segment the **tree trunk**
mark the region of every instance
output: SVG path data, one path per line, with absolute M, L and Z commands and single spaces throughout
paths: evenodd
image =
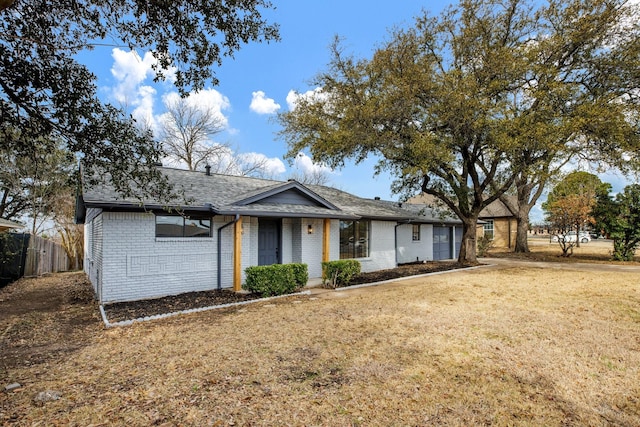
M 530 212 L 533 207 L 542 194 L 547 180 L 543 177 L 534 177 L 533 181 L 529 182 L 529 176 L 525 174 L 521 174 L 516 180 L 516 196 L 517 204 L 510 203 L 509 199 L 505 197 L 500 198 L 517 220 L 517 228 L 516 243 L 514 249 L 514 253 L 527 253 L 531 251 L 528 246 L 529 216 Z
M 519 253 L 529 253 L 530 251 L 528 244 L 528 217 L 524 220 L 520 218 L 517 218 L 517 228 L 516 239 L 515 243 L 514 252 Z
M 528 245 L 529 218 L 530 206 L 521 204 L 516 215 L 517 227 L 516 237 L 514 251 L 516 253 L 526 253 L 530 252 Z
M 476 239 L 476 233 L 477 217 L 475 218 L 463 219 L 463 233 L 458 260 L 458 262 L 466 264 L 477 264 Z

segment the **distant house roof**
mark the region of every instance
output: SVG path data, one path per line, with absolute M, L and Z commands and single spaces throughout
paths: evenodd
M 382 203 L 392 203 L 412 213 L 414 217 L 414 222 L 420 222 L 447 225 L 452 225 L 461 224 L 461 221 L 457 217 L 446 210 L 434 208 L 425 204 L 405 202 L 407 203 L 385 202 Z
M 347 219 L 379 219 L 403 222 L 439 222 L 443 220 L 430 210 L 409 209 L 394 202 L 362 198 L 331 187 L 315 185 L 304 185 L 296 181 L 279 181 L 248 177 L 215 174 L 160 167 L 159 169 L 167 178 L 177 192 L 182 192 L 184 196 L 170 207 L 190 211 L 204 211 L 219 215 L 244 215 L 262 217 L 294 217 Z M 84 210 L 88 207 L 119 210 L 161 210 L 167 205 L 155 199 L 140 200 L 124 198 L 115 191 L 111 185 L 104 184 L 93 186 L 84 186 L 78 205 L 80 211 L 76 214 L 78 222 L 84 222 Z
M 0 218 L 0 232 L 2 232 L 6 231 L 10 229 L 19 229 L 24 227 L 20 224 L 15 222 Z
M 514 216 L 505 204 L 499 199 L 491 203 L 486 208 L 481 211 L 480 216 L 481 219 L 500 218 L 510 218 L 514 217 Z M 514 196 L 505 196 L 512 200 L 514 205 L 517 206 L 517 198 Z

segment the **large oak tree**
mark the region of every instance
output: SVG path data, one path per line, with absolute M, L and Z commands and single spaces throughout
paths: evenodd
M 637 130 L 628 121 L 630 100 L 609 89 L 614 86 L 605 69 L 621 80 L 628 78 L 633 68 L 621 65 L 625 60 L 638 61 L 637 39 L 609 26 L 623 21 L 628 12 L 623 1 L 604 0 L 537 3 L 525 0 L 464 0 L 435 18 L 427 13 L 417 19 L 414 28 L 393 31 L 389 41 L 377 49 L 371 59 L 357 59 L 345 54 L 338 41 L 332 47 L 332 59 L 327 70 L 319 74 L 312 82 L 319 87 L 312 96 L 300 96 L 296 108 L 278 115 L 292 156 L 307 148 L 315 160 L 336 167 L 344 166 L 346 158 L 361 161 L 371 155 L 379 156 L 378 170 L 388 170 L 397 178 L 392 187 L 399 194 L 409 196 L 419 191 L 435 196 L 462 220 L 464 229 L 459 261 L 476 262 L 476 226 L 480 211 L 516 184 L 530 184 L 536 173 L 549 174 L 547 167 L 563 153 L 570 155 L 575 144 L 590 145 L 588 122 L 604 110 L 619 123 L 627 123 L 625 128 L 611 136 L 602 135 L 602 146 L 617 156 Z M 637 24 L 632 22 L 627 25 L 637 33 Z M 596 120 L 593 126 L 602 126 L 602 120 Z
M 148 132 L 142 132 L 122 110 L 106 104 L 98 99 L 94 75 L 77 60 L 78 54 L 100 45 L 125 47 L 138 51 L 150 51 L 157 60 L 155 70 L 157 79 L 164 79 L 170 73 L 175 73 L 175 85 L 182 94 L 203 88 L 206 82 L 217 84 L 215 68 L 227 57 L 231 57 L 244 43 L 278 40 L 278 27 L 265 21 L 260 11 L 273 7 L 268 0 L 209 1 L 205 0 L 126 0 L 117 2 L 102 0 L 80 2 L 69 0 L 16 0 L 1 2 L 0 7 L 0 148 L 13 151 L 17 155 L 27 155 L 40 136 L 46 135 L 49 141 L 63 141 L 67 150 L 76 154 L 87 166 L 107 172 L 116 188 L 126 194 L 156 193 L 165 190 L 153 165 L 160 158 L 160 147 Z
M 513 191 L 517 198 L 502 197 L 503 201 L 517 220 L 516 252 L 528 252 L 528 233 L 529 213 L 542 194 L 549 181 L 558 175 L 562 167 L 572 161 L 588 162 L 602 169 L 614 167 L 626 172 L 638 167 L 640 141 L 638 105 L 640 90 L 640 43 L 639 10 L 637 4 L 624 1 L 595 1 L 591 2 L 551 3 L 550 7 L 542 12 L 546 21 L 544 34 L 554 34 L 538 42 L 539 59 L 530 70 L 530 80 L 535 83 L 535 91 L 525 93 L 523 107 L 526 114 L 519 114 L 520 129 L 529 129 L 529 140 L 515 153 L 527 166 L 516 174 Z

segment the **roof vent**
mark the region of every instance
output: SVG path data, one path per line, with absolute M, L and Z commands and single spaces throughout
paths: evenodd
M 205 174 L 208 176 L 212 175 L 211 174 L 211 167 L 208 163 L 206 166 L 205 164 Z
M 382 199 L 378 196 L 376 196 L 375 195 L 374 200 L 380 200 Z

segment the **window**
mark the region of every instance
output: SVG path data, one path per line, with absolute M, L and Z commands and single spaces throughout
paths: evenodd
M 369 256 L 369 239 L 370 221 L 340 221 L 340 259 L 362 258 Z
M 420 224 L 413 224 L 412 227 L 412 240 L 415 241 L 420 241 L 421 239 L 421 228 Z
M 206 216 L 199 216 L 193 215 L 189 216 L 169 215 L 156 215 L 156 237 L 211 237 L 211 218 Z
M 493 240 L 494 236 L 494 221 L 492 220 L 485 220 L 486 222 L 483 226 L 484 232 L 484 236 L 486 236 L 492 240 Z

